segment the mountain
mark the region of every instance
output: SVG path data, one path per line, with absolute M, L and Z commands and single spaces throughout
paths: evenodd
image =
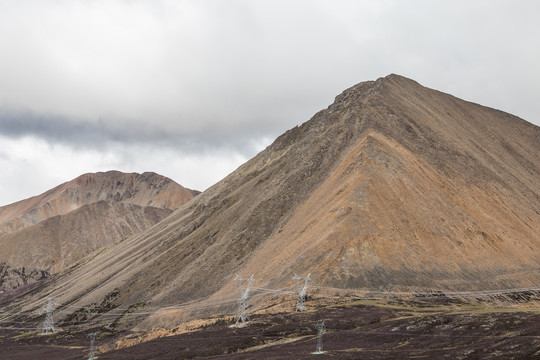
M 540 279 L 540 128 L 512 115 L 476 104 L 424 87 L 412 80 L 396 75 L 358 84 L 340 94 L 328 108 L 319 112 L 309 121 L 286 132 L 267 148 L 234 172 L 153 227 L 113 246 L 27 293 L 21 294 L 23 309 L 34 309 L 34 302 L 46 296 L 55 296 L 57 302 L 72 309 L 89 309 L 105 302 L 111 307 L 141 304 L 152 307 L 160 307 L 196 301 L 200 305 L 235 305 L 238 289 L 234 275 L 247 276 L 254 274 L 256 286 L 274 289 L 292 288 L 292 275 L 311 273 L 313 286 L 347 289 L 388 289 L 413 291 L 419 289 L 458 290 L 499 289 L 537 285 Z M 125 327 L 150 328 L 178 323 L 183 314 L 164 310 L 152 316 L 127 317 L 122 320 Z M 97 316 L 94 321 L 107 324 L 108 318 Z
M 33 225 L 6 235 L 0 239 L 0 251 L 4 263 L 9 264 L 10 268 L 34 272 L 38 270 L 41 277 L 43 272 L 48 275 L 61 272 L 91 252 L 116 242 L 147 229 L 171 214 L 172 210 L 153 207 L 144 207 L 127 203 L 119 203 L 102 200 L 95 203 L 84 205 L 75 210 L 64 215 L 57 215 Z M 12 284 L 5 284 L 6 288 L 14 288 L 24 284 L 24 276 L 19 277 L 10 277 Z
M 4 221 L 0 226 L 4 234 L 0 238 L 0 290 L 7 290 L 40 280 L 69 268 L 88 254 L 145 230 L 167 217 L 175 209 L 191 199 L 197 192 L 187 189 L 167 178 L 154 173 L 128 174 L 114 171 L 104 173 L 86 174 L 63 184 L 41 195 L 0 208 L 0 217 Z
M 174 210 L 190 200 L 198 192 L 184 188 L 170 179 L 151 172 L 146 172 L 142 174 L 132 173 L 124 173 L 116 171 L 84 174 L 71 181 L 62 184 L 40 195 L 5 206 L 0 207 L 0 236 L 37 223 L 54 216 L 66 214 L 84 205 L 94 203 L 102 200 L 126 203 L 142 206 L 149 206 Z

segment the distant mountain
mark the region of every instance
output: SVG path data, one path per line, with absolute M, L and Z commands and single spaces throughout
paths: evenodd
M 40 195 L 5 206 L 0 207 L 0 236 L 37 223 L 54 216 L 66 214 L 84 205 L 94 203 L 102 200 L 126 203 L 142 206 L 149 206 L 174 210 L 190 200 L 198 192 L 184 188 L 170 179 L 151 172 L 146 172 L 142 174 L 134 173 L 124 173 L 117 171 L 84 174 L 71 181 L 62 184 Z
M 184 188 L 170 179 L 154 173 L 128 174 L 114 171 L 104 173 L 86 174 L 59 186 L 41 195 L 0 208 L 0 217 L 5 221 L 0 226 L 4 232 L 0 239 L 0 290 L 11 289 L 46 277 L 65 270 L 90 253 L 145 230 L 164 219 L 176 209 L 191 199 L 197 192 Z
M 114 306 L 127 306 L 142 302 L 156 307 L 192 301 L 216 305 L 237 295 L 234 273 L 244 276 L 255 274 L 256 286 L 275 289 L 290 288 L 292 275 L 310 273 L 314 285 L 342 288 L 413 290 L 417 289 L 466 290 L 537 286 L 540 279 L 540 128 L 512 115 L 465 101 L 422 86 L 412 80 L 396 75 L 355 85 L 338 96 L 333 104 L 302 125 L 286 132 L 267 148 L 227 177 L 153 227 L 113 246 L 24 297 L 20 305 L 31 310 L 33 301 L 53 295 L 58 303 L 78 308 L 100 303 L 114 292 Z M 125 320 L 124 326 L 150 327 L 171 325 L 178 321 L 180 315 L 164 312 L 144 320 Z

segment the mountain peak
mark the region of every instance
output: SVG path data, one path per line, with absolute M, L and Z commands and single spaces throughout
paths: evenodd
M 398 74 L 392 73 L 384 77 L 378 78 L 377 81 L 381 81 L 394 82 L 410 83 L 415 84 L 421 86 L 419 83 L 414 80 Z
M 0 235 L 28 226 L 57 215 L 63 215 L 84 205 L 94 203 L 102 200 L 132 204 L 145 207 L 149 206 L 174 210 L 190 200 L 197 192 L 185 188 L 168 178 L 152 172 L 146 172 L 142 174 L 134 173 L 128 173 L 112 170 L 106 172 L 86 173 L 70 181 L 64 183 L 40 195 L 5 206 L 0 207 Z
M 359 105 L 372 97 L 373 95 L 378 94 L 386 87 L 402 88 L 403 90 L 408 91 L 413 87 L 418 87 L 423 88 L 420 84 L 415 81 L 400 75 L 395 74 L 391 74 L 373 81 L 367 81 L 359 83 L 345 90 L 335 98 L 334 103 L 330 105 L 329 110 L 337 110 L 350 108 Z

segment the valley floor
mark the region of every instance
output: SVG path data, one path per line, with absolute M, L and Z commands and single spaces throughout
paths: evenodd
M 127 334 L 106 332 L 103 328 L 96 341 L 96 355 L 99 360 L 112 359 L 192 359 L 196 358 L 233 359 L 406 359 L 540 359 L 540 306 L 537 302 L 513 305 L 497 305 L 486 303 L 467 303 L 444 297 L 402 300 L 396 299 L 353 300 L 349 299 L 308 299 L 308 310 L 302 313 L 254 314 L 246 327 L 230 327 L 234 320 L 221 320 L 191 332 L 160 338 L 112 351 L 100 352 Z M 59 332 L 53 335 L 41 336 L 34 331 L 0 328 L 0 359 L 87 359 L 89 352 L 87 333 Z M 323 355 L 314 355 L 317 344 L 317 332 L 315 325 L 323 321 L 326 329 L 322 336 Z

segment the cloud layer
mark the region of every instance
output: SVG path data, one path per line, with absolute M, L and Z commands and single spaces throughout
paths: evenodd
M 51 147 L 58 145 L 76 159 L 92 155 L 87 172 L 109 166 L 158 171 L 147 155 L 160 148 L 177 158 L 199 159 L 196 163 L 226 162 L 227 158 L 236 159 L 218 175 L 201 174 L 190 186 L 201 189 L 232 171 L 238 162 L 249 158 L 284 131 L 309 119 L 314 113 L 330 104 L 338 93 L 356 83 L 395 73 L 412 78 L 427 86 L 476 102 L 510 112 L 538 125 L 540 121 L 540 67 L 540 49 L 536 44 L 540 29 L 537 19 L 540 8 L 538 1 L 430 1 L 276 0 L 242 1 L 200 0 L 182 1 L 102 0 L 0 1 L 0 133 L 5 141 L 42 140 Z M 187 161 L 185 169 L 168 172 L 180 184 L 199 170 Z M 4 149 L 0 160 L 23 173 L 24 162 Z M 131 163 L 121 157 L 109 164 L 104 154 L 119 149 L 133 150 Z M 0 205 L 14 200 L 9 191 L 0 190 Z M 43 168 L 55 168 L 54 157 L 43 161 Z M 13 180 L 4 176 L 0 187 L 8 188 Z M 78 176 L 72 171 L 63 181 Z M 29 184 L 26 194 L 35 194 Z M 68 159 L 61 165 L 70 167 Z

